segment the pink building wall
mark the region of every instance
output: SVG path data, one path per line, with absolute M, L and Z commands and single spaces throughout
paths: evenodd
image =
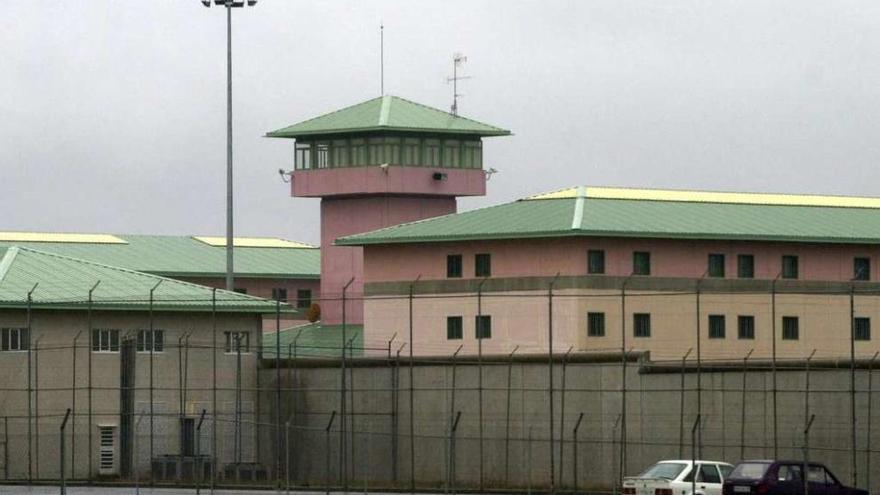
M 296 197 L 322 197 L 364 195 L 373 194 L 452 196 L 485 196 L 486 188 L 485 173 L 480 169 L 453 169 L 430 167 L 393 165 L 383 168 L 376 166 L 367 166 L 302 170 L 294 170 L 291 188 L 292 195 Z M 444 180 L 436 180 L 432 177 L 435 172 L 447 174 Z
M 455 197 L 408 196 L 392 196 L 388 195 L 347 198 L 323 198 L 321 204 L 321 294 L 322 322 L 329 325 L 342 323 L 342 288 L 353 278 L 353 282 L 346 292 L 346 297 L 352 299 L 346 305 L 346 323 L 363 324 L 363 248 L 332 245 L 337 238 L 387 227 L 401 223 L 453 213 L 457 210 Z
M 880 278 L 880 260 L 877 247 L 872 245 L 846 245 L 754 242 L 750 241 L 719 241 L 572 237 L 552 239 L 533 239 L 368 246 L 365 255 L 365 282 L 409 281 L 421 275 L 422 279 L 446 279 L 446 255 L 463 254 L 463 278 L 474 278 L 474 254 L 491 253 L 492 278 L 513 277 L 552 276 L 558 272 L 563 276 L 587 275 L 587 249 L 605 250 L 605 275 L 626 276 L 631 275 L 633 251 L 651 252 L 651 276 L 698 278 L 706 272 L 709 254 L 725 254 L 725 278 L 737 278 L 737 254 L 750 254 L 754 256 L 754 279 L 774 279 L 780 273 L 782 255 L 796 255 L 799 259 L 799 280 L 848 281 L 853 277 L 853 257 L 867 257 L 871 259 L 871 281 Z

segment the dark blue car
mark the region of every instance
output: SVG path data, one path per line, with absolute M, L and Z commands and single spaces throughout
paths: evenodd
M 723 484 L 723 495 L 805 495 L 868 495 L 867 491 L 842 485 L 830 470 L 820 463 L 811 462 L 806 465 L 801 461 L 787 461 L 756 460 L 739 462 Z

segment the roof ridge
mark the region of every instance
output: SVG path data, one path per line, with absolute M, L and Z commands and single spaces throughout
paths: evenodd
M 151 279 L 158 279 L 163 282 L 170 282 L 174 284 L 201 289 L 207 291 L 219 291 L 227 295 L 231 295 L 242 300 L 250 299 L 264 301 L 269 301 L 264 299 L 223 289 L 217 289 L 176 279 L 116 266 L 105 264 L 83 259 L 40 250 L 29 247 L 17 246 L 13 246 L 20 251 L 31 252 L 40 255 L 47 256 L 64 260 L 87 265 L 95 266 L 116 271 L 144 277 Z
M 0 282 L 1 284 L 6 275 L 14 260 L 18 253 L 19 249 L 17 246 L 13 246 L 5 250 L 4 255 L 0 260 Z
M 508 130 L 470 118 L 462 116 L 433 107 L 402 97 L 390 95 L 393 98 L 401 100 L 411 104 L 419 106 L 429 110 L 447 115 L 457 119 L 465 120 L 470 122 L 488 127 L 500 131 L 506 131 Z

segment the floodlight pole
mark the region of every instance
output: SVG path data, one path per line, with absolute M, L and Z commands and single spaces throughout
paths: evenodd
M 233 7 L 255 6 L 257 0 L 214 0 L 214 5 L 220 5 L 226 7 L 227 27 L 227 147 L 226 214 L 226 289 L 230 291 L 234 290 L 233 235 L 233 146 L 232 142 L 233 136 L 232 111 L 232 48 L 231 13 Z M 204 7 L 210 7 L 210 0 L 202 0 Z

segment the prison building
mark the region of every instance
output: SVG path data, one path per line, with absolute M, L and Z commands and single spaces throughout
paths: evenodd
M 323 324 L 334 326 L 342 323 L 360 325 L 363 319 L 363 269 L 361 248 L 354 245 L 336 245 L 332 242 L 340 237 L 456 212 L 458 196 L 485 196 L 487 178 L 492 169 L 484 170 L 483 138 L 511 134 L 507 130 L 456 115 L 395 96 L 385 95 L 268 133 L 268 137 L 294 139 L 294 169 L 291 174 L 291 194 L 295 197 L 321 198 L 321 292 Z
M 16 245 L 185 281 L 216 288 L 225 288 L 226 260 L 226 237 L 151 235 L 16 232 L 0 232 L 0 247 Z M 235 291 L 267 299 L 275 299 L 297 306 L 301 311 L 284 315 L 281 325 L 287 327 L 304 324 L 308 308 L 317 300 L 320 284 L 320 250 L 308 244 L 283 239 L 258 237 L 238 238 L 234 239 Z M 275 331 L 276 322 L 274 316 L 266 319 L 264 330 Z
M 815 351 L 817 357 L 849 357 L 852 344 L 856 357 L 869 358 L 880 348 L 873 326 L 880 320 L 877 247 L 880 242 L 880 198 L 576 187 L 490 207 L 396 226 L 336 240 L 337 245 L 364 248 L 365 306 L 364 341 L 381 342 L 397 333 L 397 342 L 408 342 L 411 330 L 413 351 L 420 355 L 464 353 L 548 352 L 552 328 L 553 351 L 650 351 L 652 359 L 680 359 L 690 351 L 691 360 L 699 353 L 703 359 L 739 359 L 752 352 L 752 357 L 805 358 Z
M 3 392 L 0 402 L 0 476 L 8 480 L 59 479 L 59 428 L 68 408 L 71 414 L 65 430 L 67 474 L 70 479 L 95 479 L 106 477 L 150 478 L 151 460 L 159 466 L 155 479 L 172 478 L 192 470 L 198 447 L 207 471 L 257 461 L 255 419 L 259 406 L 255 390 L 263 314 L 294 310 L 286 304 L 30 248 L 15 246 L 0 248 L 0 370 Z M 202 410 L 207 418 L 197 436 L 196 427 Z M 210 461 L 216 452 L 216 466 Z

